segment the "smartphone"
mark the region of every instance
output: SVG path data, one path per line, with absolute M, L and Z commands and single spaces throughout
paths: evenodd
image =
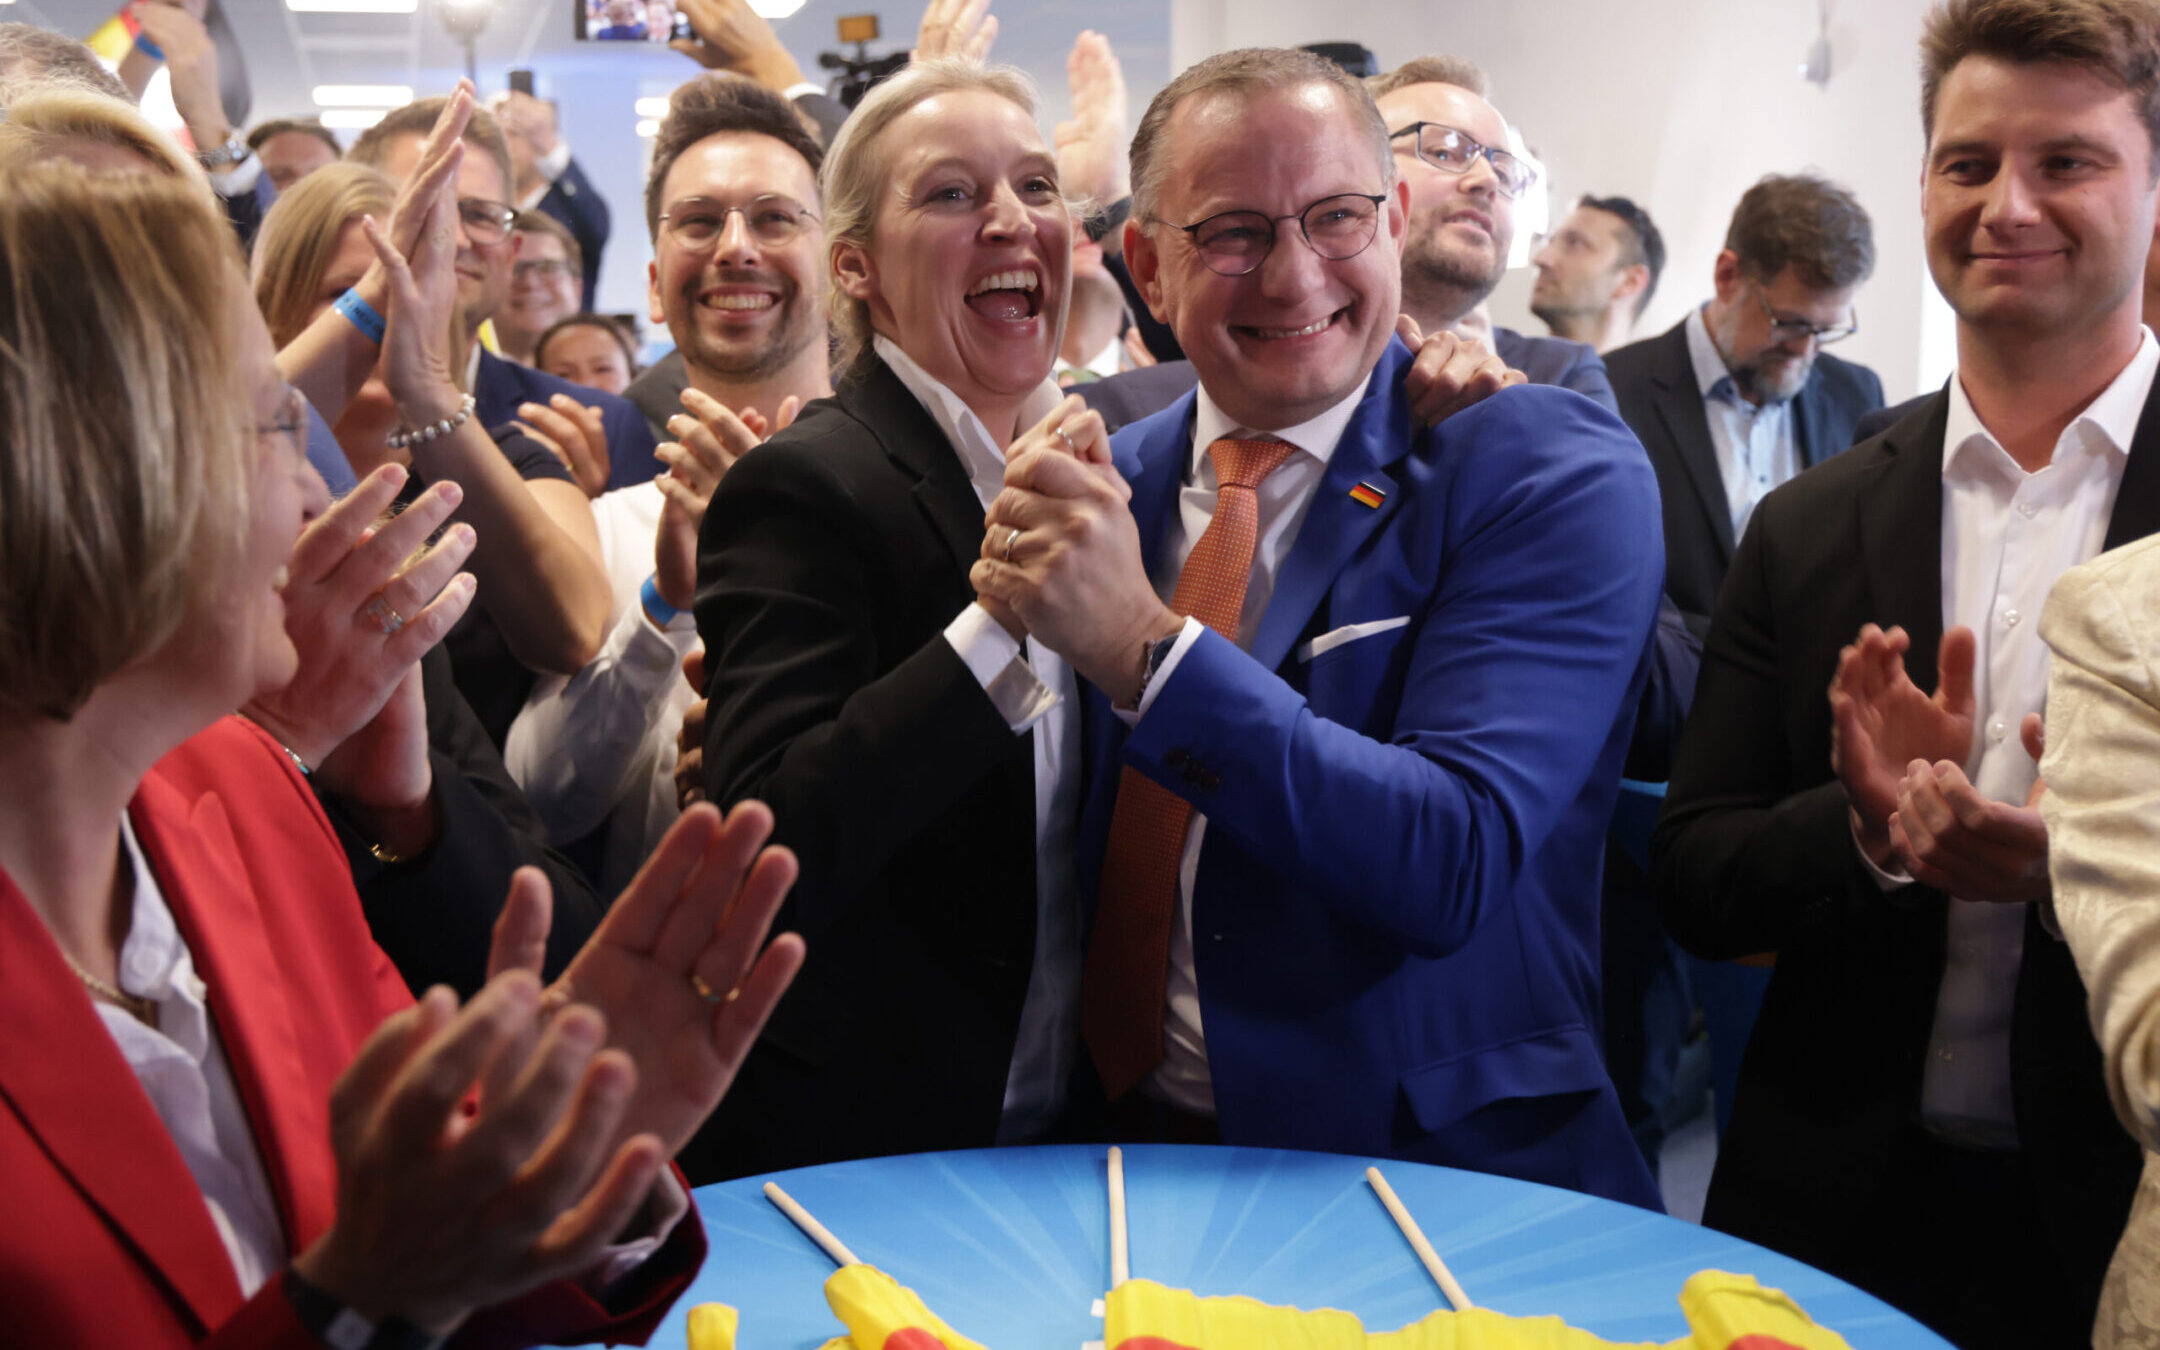
M 675 38 L 696 38 L 695 34 L 673 0 L 569 0 L 573 10 L 574 36 L 580 41 L 630 42 L 664 44 Z
M 531 69 L 512 69 L 508 74 L 508 87 L 511 92 L 530 96 L 534 95 L 534 77 Z
M 866 43 L 878 40 L 880 36 L 879 18 L 875 13 L 840 17 L 837 22 L 838 40 L 842 42 Z

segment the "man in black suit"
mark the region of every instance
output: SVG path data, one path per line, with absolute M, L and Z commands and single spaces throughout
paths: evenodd
M 2047 843 L 2033 761 L 2048 655 L 2034 628 L 2040 602 L 2064 567 L 2160 528 L 2160 347 L 2140 325 L 2138 280 L 2154 234 L 2160 135 L 2160 16 L 2148 0 L 1954 0 L 1929 18 L 1923 37 L 1924 223 L 1931 273 L 1957 316 L 1958 373 L 1919 413 L 1766 496 L 1745 533 L 1710 627 L 1696 699 L 1654 842 L 1654 874 L 1674 936 L 1706 958 L 1769 950 L 1778 955 L 1708 1197 L 1705 1222 L 1790 1253 L 1878 1293 L 1966 1347 L 2081 1345 L 2137 1179 L 2140 1154 L 2114 1122 L 2074 963 L 2045 921 Z
M 611 233 L 611 217 L 605 198 L 591 185 L 560 134 L 555 104 L 512 90 L 494 101 L 493 110 L 503 128 L 513 163 L 511 206 L 520 211 L 537 210 L 561 224 L 576 241 L 582 265 L 581 292 L 583 311 L 593 311 L 602 255 Z
M 1714 298 L 1665 334 L 1612 351 L 1605 356 L 1621 413 L 1646 448 L 1659 476 L 1667 552 L 1667 591 L 1699 634 L 1704 628 L 1750 511 L 1769 489 L 1852 444 L 1854 420 L 1883 403 L 1880 380 L 1867 368 L 1823 354 L 1820 347 L 1855 331 L 1854 297 L 1875 264 L 1870 219 L 1848 191 L 1819 178 L 1768 176 L 1743 194 L 1714 268 Z
M 1453 327 L 1472 314 L 1503 278 L 1513 237 L 1515 200 L 1535 181 L 1535 169 L 1508 151 L 1508 123 L 1485 97 L 1489 85 L 1483 71 L 1468 60 L 1428 55 L 1367 81 L 1389 130 L 1396 171 L 1409 190 L 1410 218 L 1402 261 L 1402 307 L 1427 333 Z M 1491 344 L 1503 363 L 1524 373 L 1530 382 L 1570 388 L 1614 409 L 1613 390 L 1597 352 L 1586 343 L 1529 336 L 1495 325 Z

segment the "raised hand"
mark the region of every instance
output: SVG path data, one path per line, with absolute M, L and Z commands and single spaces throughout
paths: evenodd
M 1977 645 L 1970 628 L 1952 627 L 1942 638 L 1938 659 L 1939 683 L 1934 695 L 1925 694 L 1910 680 L 1903 661 L 1911 642 L 1906 630 L 1867 624 L 1842 652 L 1828 692 L 1832 718 L 1832 767 L 1846 791 L 1862 847 L 1880 865 L 1893 847 L 1888 828 L 1907 769 L 1916 760 L 1961 762 L 1970 751 L 1974 720 L 1973 669 Z
M 922 19 L 912 59 L 920 61 L 943 56 L 955 56 L 978 62 L 986 59 L 998 31 L 998 18 L 988 13 L 990 0 L 930 0 Z
M 662 599 L 677 611 L 690 609 L 695 597 L 697 536 L 712 494 L 733 464 L 765 439 L 766 420 L 753 409 L 746 409 L 742 417 L 699 390 L 686 389 L 680 398 L 688 412 L 670 417 L 667 429 L 681 439 L 660 444 L 655 453 L 670 469 L 657 482 L 666 500 L 655 535 L 655 579 Z M 793 415 L 792 398 L 779 411 L 791 422 Z
M 185 7 L 169 3 L 138 4 L 133 11 L 144 35 L 163 51 L 170 78 L 170 92 L 175 107 L 200 152 L 220 149 L 231 131 L 223 106 L 217 50 L 205 26 L 200 6 Z
M 607 491 L 613 468 L 601 409 L 584 405 L 567 394 L 557 393 L 545 405 L 527 402 L 519 405 L 520 428 L 561 459 L 588 498 L 598 497 Z
M 745 75 L 777 93 L 804 82 L 803 71 L 779 40 L 770 23 L 754 11 L 745 0 L 678 0 L 678 7 L 700 40 L 671 40 L 670 47 L 710 69 L 728 70 Z
M 1426 336 L 1411 315 L 1399 315 L 1396 332 L 1417 355 L 1404 375 L 1404 388 L 1415 422 L 1429 427 L 1507 387 L 1526 383 L 1525 373 L 1509 367 L 1481 341 L 1444 328 Z
M 1053 133 L 1061 187 L 1068 197 L 1090 201 L 1099 211 L 1130 195 L 1126 88 L 1121 68 L 1106 38 L 1091 30 L 1081 32 L 1068 57 L 1067 70 L 1073 117 L 1058 124 Z
M 445 154 L 439 178 L 426 203 L 408 259 L 395 244 L 396 222 L 388 233 L 370 216 L 362 216 L 363 230 L 383 271 L 389 300 L 380 366 L 383 378 L 407 425 L 418 426 L 454 418 L 462 402 L 450 370 L 450 326 L 456 298 L 457 207 L 456 174 L 465 149 L 460 141 Z

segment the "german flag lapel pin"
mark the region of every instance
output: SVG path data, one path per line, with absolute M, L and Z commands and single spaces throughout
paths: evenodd
M 1359 481 L 1349 492 L 1351 498 L 1367 508 L 1376 509 L 1382 505 L 1386 497 L 1385 490 L 1368 481 Z

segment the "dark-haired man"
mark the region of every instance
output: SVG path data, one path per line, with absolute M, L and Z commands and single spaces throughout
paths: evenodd
M 753 410 L 771 419 L 790 396 L 804 403 L 829 393 L 826 303 L 828 273 L 817 178 L 823 152 L 786 99 L 747 79 L 711 72 L 678 87 L 655 138 L 644 204 L 655 256 L 649 267 L 649 317 L 666 325 L 678 349 L 634 382 L 627 394 L 663 434 L 670 419 L 683 414 L 682 391 L 694 387 L 737 414 Z
M 1749 515 L 1767 491 L 1852 444 L 1855 420 L 1883 404 L 1881 382 L 1870 369 L 1824 354 L 1822 347 L 1856 331 L 1856 293 L 1872 270 L 1875 255 L 1869 218 L 1849 191 L 1816 176 L 1766 176 L 1741 197 L 1713 271 L 1715 295 L 1667 333 L 1607 353 L 1606 362 L 1622 415 L 1643 443 L 1659 476 L 1667 553 L 1667 592 L 1696 632 L 1702 632 Z
M 1587 343 L 1603 354 L 1627 342 L 1639 317 L 1654 294 L 1666 257 L 1662 237 L 1646 212 L 1628 198 L 1584 196 L 1546 239 L 1531 260 L 1537 272 L 1529 308 L 1557 337 Z
M 2046 924 L 2047 832 L 2034 801 L 2037 715 L 2046 691 L 2047 651 L 2035 630 L 2041 603 L 2063 569 L 2160 527 L 2160 347 L 2140 322 L 2140 280 L 2154 236 L 2160 160 L 2160 11 L 2145 0 L 1953 0 L 1930 15 L 1923 30 L 1923 224 L 1931 273 L 1957 317 L 1957 373 L 1945 388 L 1892 428 L 1768 494 L 1756 509 L 1718 603 L 1655 850 L 1655 876 L 1674 937 L 1703 957 L 1778 953 L 1706 1204 L 1705 1221 L 1822 1266 L 1924 1319 L 1962 1348 L 2083 1345 L 2091 1334 L 2098 1290 L 2138 1178 L 2139 1152 L 2115 1123 L 2075 964 Z
M 479 325 L 497 312 L 508 295 L 519 244 L 511 226 L 516 214 L 507 201 L 514 174 L 508 143 L 494 117 L 476 108 L 465 133 L 466 150 L 458 171 L 458 317 L 470 343 L 463 354 L 478 418 L 491 428 L 524 418 L 561 445 L 586 491 L 650 481 L 665 468 L 654 455 L 655 437 L 636 407 L 624 399 L 579 386 L 493 355 L 478 342 Z M 425 138 L 439 115 L 444 99 L 424 99 L 394 111 L 361 134 L 348 153 L 349 159 L 375 167 L 400 185 L 414 171 Z M 604 445 L 605 469 L 593 463 Z
M 260 124 L 248 134 L 247 145 L 260 162 L 262 172 L 276 192 L 282 193 L 313 171 L 339 160 L 343 153 L 333 133 L 318 122 L 289 119 L 280 119 Z

